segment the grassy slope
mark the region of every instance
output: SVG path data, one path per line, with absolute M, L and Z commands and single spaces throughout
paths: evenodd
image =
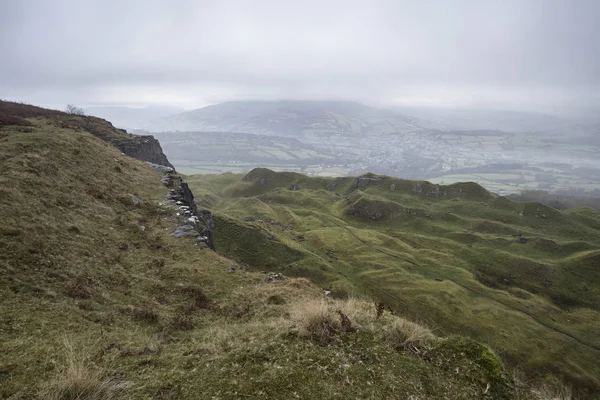
M 415 183 L 386 177 L 363 190 L 353 190 L 353 178 L 326 179 L 257 169 L 247 175 L 193 176 L 188 179 L 197 196 L 205 199 L 205 206 L 217 213 L 217 251 L 261 269 L 285 268 L 286 273 L 307 276 L 341 295 L 366 293 L 382 300 L 402 314 L 419 319 L 436 329 L 439 334 L 464 334 L 490 344 L 513 366 L 537 376 L 552 374 L 564 377 L 578 387 L 598 391 L 600 384 L 600 339 L 597 334 L 600 328 L 600 214 L 584 207 L 563 212 L 535 203 L 515 203 L 489 193 L 474 183 L 460 183 L 442 187 L 438 199 L 432 195 L 433 185 L 422 183 L 423 189 L 419 196 L 412 193 Z M 286 245 L 289 253 L 303 253 L 303 257 L 276 259 Z M 293 183 L 300 185 L 300 191 L 289 190 Z M 520 244 L 516 235 L 522 235 L 528 242 Z M 264 243 L 258 250 L 252 243 Z
M 267 283 L 262 274 L 241 269 L 231 260 L 195 246 L 193 240 L 172 238 L 175 213 L 157 205 L 167 195 L 158 175 L 144 163 L 125 156 L 78 125 L 82 117 L 70 117 L 69 125 L 41 116 L 23 124 L 0 127 L 0 338 L 0 397 L 17 399 L 74 397 L 49 397 L 46 391 L 59 384 L 69 362 L 93 372 L 84 375 L 132 382 L 125 399 L 237 398 L 241 397 L 290 398 L 507 398 L 511 392 L 496 356 L 483 346 L 460 338 L 447 340 L 431 339 L 426 345 L 397 334 L 400 320 L 386 312 L 377 320 L 372 303 L 325 300 L 322 291 L 306 280 L 289 278 Z M 326 341 L 306 338 L 304 331 L 313 332 L 305 317 L 315 311 L 306 304 L 327 309 L 322 327 L 327 329 Z M 266 247 L 278 257 L 284 256 L 294 263 L 304 248 Z M 341 308 L 359 331 L 345 332 L 334 311 Z M 253 224 L 239 224 L 244 235 L 247 229 L 262 229 Z M 138 196 L 144 203 L 135 206 L 130 195 Z M 324 257 L 321 266 L 330 267 Z M 218 200 L 207 195 L 206 201 Z

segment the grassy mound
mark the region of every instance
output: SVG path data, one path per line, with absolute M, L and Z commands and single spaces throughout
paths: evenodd
M 441 336 L 466 335 L 490 345 L 514 368 L 518 368 L 534 379 L 565 379 L 584 394 L 600 392 L 600 344 L 594 332 L 600 329 L 596 254 L 600 249 L 599 213 L 589 209 L 574 209 L 562 212 L 536 203 L 516 203 L 490 193 L 474 183 L 461 183 L 445 186 L 369 174 L 358 178 L 313 178 L 258 169 L 246 175 L 200 176 L 189 177 L 191 188 L 200 190 L 210 185 L 212 195 L 218 197 L 211 210 L 244 224 L 244 218 L 272 221 L 261 225 L 261 233 L 271 235 L 277 242 L 303 254 L 302 269 L 289 268 L 298 276 L 318 277 L 319 286 L 339 294 L 370 295 L 402 315 L 424 321 Z M 238 241 L 237 236 L 220 238 L 224 249 Z M 247 260 L 250 267 L 262 268 L 267 259 Z

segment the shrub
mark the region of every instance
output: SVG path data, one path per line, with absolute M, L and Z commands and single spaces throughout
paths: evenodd
M 69 114 L 83 116 L 85 115 L 85 111 L 81 108 L 77 107 L 76 106 L 72 104 L 68 104 L 66 107 L 65 112 L 67 112 Z

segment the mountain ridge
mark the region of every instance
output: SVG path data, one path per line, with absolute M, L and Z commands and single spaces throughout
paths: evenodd
M 374 108 L 357 102 L 347 101 L 317 101 L 282 100 L 278 101 L 232 101 L 209 106 L 169 117 L 149 121 L 142 128 L 151 132 L 170 131 L 219 131 L 279 135 L 296 135 L 308 132 L 312 129 L 321 128 L 327 132 L 356 134 L 369 127 L 369 124 L 377 124 L 382 132 L 389 133 L 424 129 L 417 124 L 418 118 L 411 118 L 390 110 Z M 422 121 L 425 124 L 432 124 Z

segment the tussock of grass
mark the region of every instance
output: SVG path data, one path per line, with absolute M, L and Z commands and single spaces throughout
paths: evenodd
M 571 400 L 574 398 L 572 394 L 572 389 L 568 386 L 561 384 L 548 384 L 540 386 L 540 388 L 532 391 L 534 400 Z
M 353 332 L 359 329 L 370 332 L 382 342 L 396 349 L 417 349 L 425 346 L 436 339 L 435 335 L 426 327 L 396 316 L 386 314 L 383 318 L 378 318 L 375 305 L 367 301 L 354 298 L 343 300 L 316 299 L 298 301 L 290 306 L 290 318 L 295 328 L 300 336 L 309 338 L 321 343 L 329 343 L 337 336 L 343 333 Z
M 394 348 L 417 349 L 430 343 L 435 337 L 431 331 L 428 328 L 404 319 L 396 318 L 390 324 L 386 326 L 383 332 L 385 341 Z
M 84 355 L 77 352 L 71 343 L 65 341 L 66 355 L 65 366 L 59 370 L 58 374 L 40 391 L 39 398 L 46 400 L 113 400 L 128 399 L 127 393 L 132 387 L 131 383 L 120 380 L 115 377 L 108 377 L 103 370 L 91 366 Z
M 299 334 L 322 343 L 326 343 L 332 340 L 334 335 L 340 331 L 340 326 L 335 317 L 331 308 L 324 300 L 314 299 L 305 302 L 297 303 L 291 308 L 291 318 L 294 322 Z

